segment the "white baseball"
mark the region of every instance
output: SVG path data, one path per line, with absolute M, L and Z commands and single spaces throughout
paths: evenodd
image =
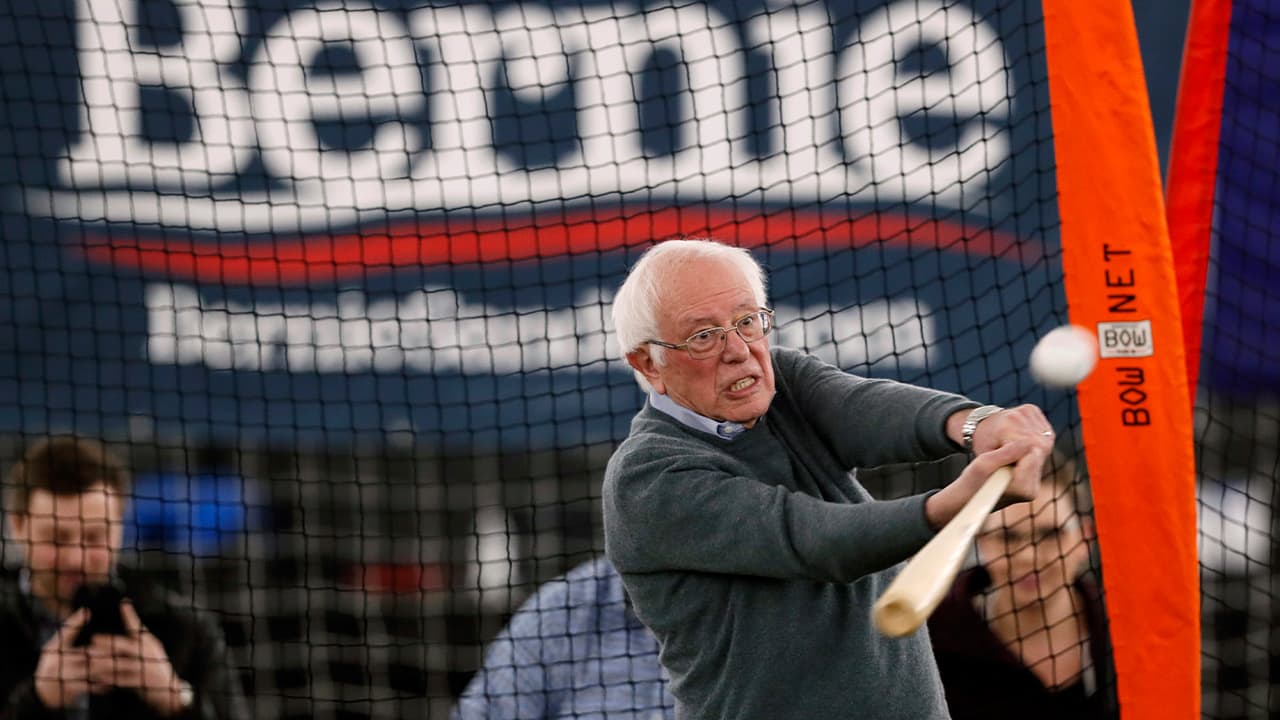
M 1046 387 L 1063 388 L 1074 386 L 1086 378 L 1095 367 L 1098 357 L 1098 347 L 1095 335 L 1089 329 L 1075 325 L 1065 325 L 1056 328 L 1048 333 L 1036 344 L 1030 356 L 1030 368 L 1032 375 L 1037 382 Z

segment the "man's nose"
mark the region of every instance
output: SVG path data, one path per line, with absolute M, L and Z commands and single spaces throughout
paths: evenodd
M 68 571 L 99 570 L 110 562 L 110 550 L 104 546 L 92 545 L 88 546 L 70 544 L 59 547 L 56 559 L 57 568 Z
M 71 572 L 77 572 L 81 570 L 85 563 L 86 549 L 77 544 L 67 544 L 59 547 L 57 552 L 56 561 L 56 566 L 59 570 Z
M 722 357 L 725 361 L 736 362 L 744 360 L 749 354 L 749 350 L 748 345 L 738 332 L 731 330 L 725 334 L 725 346 L 722 351 Z
M 1028 542 L 1015 549 L 1012 549 L 1009 553 L 1011 560 L 1026 566 L 1034 566 L 1038 556 L 1038 552 L 1034 543 Z

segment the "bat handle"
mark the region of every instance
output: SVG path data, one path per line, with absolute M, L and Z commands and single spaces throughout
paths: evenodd
M 916 631 L 928 618 L 951 587 L 974 537 L 1006 490 L 1013 477 L 1011 468 L 1004 467 L 995 471 L 960 510 L 904 567 L 873 607 L 872 618 L 878 630 L 888 637 L 901 637 Z

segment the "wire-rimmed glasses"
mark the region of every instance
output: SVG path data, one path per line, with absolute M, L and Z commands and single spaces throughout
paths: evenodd
M 693 359 L 705 359 L 719 354 L 723 350 L 729 331 L 735 331 L 745 343 L 753 343 L 767 336 L 773 329 L 774 310 L 766 308 L 762 308 L 739 318 L 729 327 L 714 327 L 701 330 L 688 337 L 683 343 L 674 344 L 652 339 L 644 342 L 673 350 L 686 350 Z

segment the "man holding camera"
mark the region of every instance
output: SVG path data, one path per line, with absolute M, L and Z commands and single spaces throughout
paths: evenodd
M 98 443 L 79 438 L 59 437 L 35 444 L 12 469 L 7 480 L 4 504 L 11 538 L 22 551 L 24 562 L 18 578 L 6 578 L 0 589 L 0 718 L 226 718 L 247 716 L 236 672 L 230 663 L 218 625 L 163 592 L 153 591 L 140 582 L 125 583 L 116 571 L 123 533 L 122 519 L 131 481 L 123 466 Z

